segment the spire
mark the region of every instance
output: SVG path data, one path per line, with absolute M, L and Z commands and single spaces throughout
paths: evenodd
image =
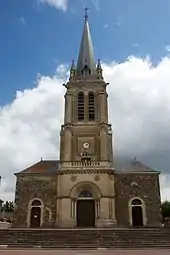
M 93 50 L 93 46 L 91 37 L 90 30 L 88 22 L 88 8 L 85 8 L 84 23 L 83 33 L 82 37 L 81 42 L 78 59 L 77 66 L 77 74 L 78 76 L 91 75 L 95 75 L 96 73 L 96 65 Z
M 74 60 L 72 60 L 72 64 L 70 68 L 70 79 L 71 79 L 75 76 L 76 72 L 76 68 L 74 62 Z
M 99 79 L 103 79 L 102 74 L 103 72 L 100 60 L 99 58 L 98 60 L 97 69 L 96 67 L 97 74 Z

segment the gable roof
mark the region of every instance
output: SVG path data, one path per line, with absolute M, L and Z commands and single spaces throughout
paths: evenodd
M 39 174 L 50 173 L 54 173 L 58 170 L 59 166 L 59 160 L 40 160 L 40 161 L 33 165 L 32 165 L 24 170 L 17 173 L 15 173 L 15 175 L 26 174 Z
M 139 173 L 140 171 L 140 173 L 144 172 L 142 173 L 159 173 L 159 171 L 154 170 L 151 168 L 147 166 L 139 161 L 135 159 L 132 160 L 124 162 L 124 164 L 120 167 L 116 168 L 120 173 L 123 172 L 136 173 L 134 172 Z

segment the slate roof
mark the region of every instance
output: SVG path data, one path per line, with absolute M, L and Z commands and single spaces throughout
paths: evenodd
M 123 162 L 123 163 L 116 167 L 117 171 L 124 172 L 142 172 L 159 173 L 159 171 L 154 170 L 151 168 L 147 166 L 139 161 L 135 159 L 132 160 Z
M 40 161 L 33 165 L 20 172 L 19 172 L 14 175 L 25 174 L 39 174 L 54 173 L 58 170 L 59 166 L 59 160 L 40 160 Z M 131 160 L 117 163 L 117 165 L 115 165 L 116 172 L 119 173 L 137 173 L 141 172 L 146 173 L 159 173 L 159 171 L 156 171 L 149 167 L 145 165 L 139 161 L 135 159 Z
M 91 74 L 93 75 L 96 74 L 96 65 L 94 56 L 93 45 L 90 30 L 88 21 L 86 15 L 85 19 L 83 31 L 81 42 L 78 59 L 77 66 L 77 74 L 81 76 L 82 69 L 83 69 L 85 65 L 91 70 Z
M 56 172 L 59 166 L 59 160 L 42 160 L 36 163 L 37 164 L 32 165 L 24 170 L 18 173 L 16 173 L 16 175 L 21 174 L 27 174 L 31 173 L 29 174 L 35 173 L 37 174 L 52 173 Z

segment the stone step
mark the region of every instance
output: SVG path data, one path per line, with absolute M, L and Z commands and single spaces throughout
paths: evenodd
M 0 245 L 7 245 L 11 248 L 31 248 L 35 247 L 64 249 L 71 248 L 89 249 L 96 248 L 142 248 L 146 247 L 151 248 L 170 248 L 170 229 L 166 229 L 162 228 L 158 229 L 148 229 L 104 229 L 82 230 L 78 229 L 72 230 L 42 229 L 24 229 L 20 230 L 16 229 L 0 230 Z
M 54 244 L 46 245 L 29 245 L 31 244 L 25 245 L 20 244 L 18 245 L 8 245 L 7 248 L 36 248 L 53 249 L 69 249 L 67 248 L 74 249 L 98 249 L 102 248 L 109 249 L 132 249 L 153 248 L 158 248 L 162 249 L 162 248 L 166 249 L 170 249 L 170 245 L 153 245 L 155 244 L 149 245 L 128 245 L 124 244 L 111 246 L 109 245 L 104 246 L 88 245 L 52 245 Z

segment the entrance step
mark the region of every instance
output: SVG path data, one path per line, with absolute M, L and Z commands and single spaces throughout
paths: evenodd
M 76 229 L 72 230 L 60 229 L 0 229 L 0 247 L 3 245 L 7 246 L 10 248 L 39 248 L 74 249 L 78 249 L 115 248 L 170 248 L 170 229 L 162 228 L 144 228 L 140 229 L 83 229 Z

